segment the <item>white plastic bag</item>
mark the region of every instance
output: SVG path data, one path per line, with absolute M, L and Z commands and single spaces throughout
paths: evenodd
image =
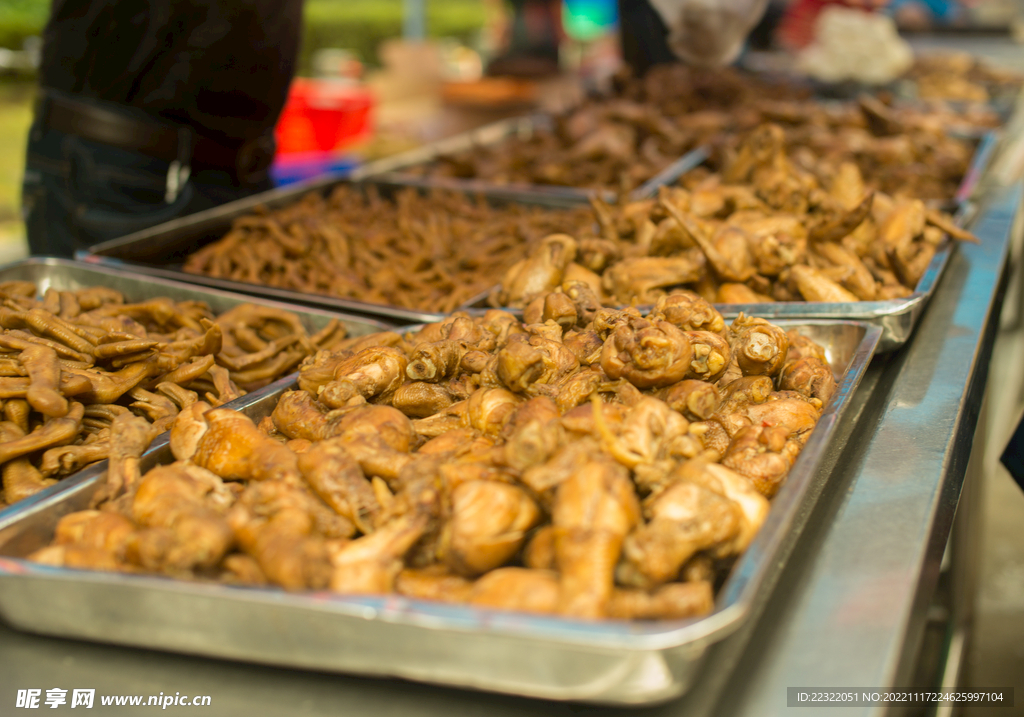
M 663 19 L 669 30 L 668 44 L 674 54 L 691 64 L 705 66 L 725 65 L 733 61 L 739 55 L 747 36 L 763 15 L 769 0 L 648 0 Z
M 897 78 L 909 69 L 913 63 L 913 53 L 908 43 L 900 37 L 891 17 L 836 6 L 827 8 L 820 14 L 816 24 L 814 42 L 803 51 L 798 59 L 798 68 L 812 77 L 827 82 L 856 81 L 868 84 L 884 84 Z

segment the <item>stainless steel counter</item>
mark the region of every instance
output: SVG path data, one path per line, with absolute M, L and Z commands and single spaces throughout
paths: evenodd
M 749 625 L 713 648 L 690 695 L 658 707 L 624 712 L 664 715 L 788 715 L 786 687 L 887 687 L 908 683 L 928 617 L 927 603 L 935 592 L 942 558 L 963 484 L 979 414 L 1004 278 L 1011 213 L 1020 202 L 1020 185 L 1000 191 L 976 228 L 984 243 L 959 248 L 911 342 L 902 351 L 876 360 L 865 378 L 814 488 L 821 496 L 815 509 L 800 519 L 806 524 L 777 586 L 759 604 Z M 0 714 L 13 714 L 17 689 L 69 689 L 94 688 L 98 695 L 210 694 L 211 704 L 202 715 L 432 715 L 605 714 L 616 710 L 549 703 L 391 681 L 301 672 L 31 636 L 0 628 Z M 885 714 L 882 708 L 845 708 L 847 716 Z M 102 708 L 97 702 L 97 714 L 120 711 L 115 707 Z M 191 709 L 171 706 L 169 714 Z

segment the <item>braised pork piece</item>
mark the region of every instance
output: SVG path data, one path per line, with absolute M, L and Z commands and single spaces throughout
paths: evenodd
M 782 301 L 847 302 L 901 298 L 911 294 L 946 236 L 963 241 L 978 241 L 949 216 L 912 196 L 887 194 L 871 186 L 853 162 L 842 163 L 833 171 L 808 171 L 786 152 L 785 131 L 776 124 L 766 124 L 749 133 L 721 172 L 696 171 L 684 178 L 683 187 L 663 188 L 658 199 L 632 201 L 613 205 L 593 198 L 596 230 L 574 236 L 554 235 L 543 239 L 529 256 L 510 268 L 489 298 L 491 306 L 530 307 L 553 288 L 566 281 L 580 282 L 601 303 L 650 305 L 678 288 L 691 289 L 712 303 L 752 303 Z
M 582 286 L 568 284 L 545 296 L 526 324 L 497 309 L 473 318 L 459 313 L 406 336 L 386 332 L 340 350 L 319 352 L 303 361 L 296 390 L 284 394 L 272 414 L 257 425 L 241 414 L 196 401 L 177 415 L 170 435 L 175 462 L 140 475 L 136 461 L 114 461 L 96 508 L 63 517 L 53 543 L 29 557 L 44 564 L 90 569 L 161 573 L 184 578 L 354 594 L 398 593 L 415 598 L 590 619 L 672 619 L 704 614 L 712 610 L 714 586 L 753 539 L 836 385 L 822 346 L 761 319 L 742 316 L 730 325 L 706 302 L 689 292 L 665 296 L 650 314 L 602 308 Z
M 295 314 L 245 303 L 216 318 L 203 303 L 156 298 L 132 304 L 116 291 L 102 286 L 70 291 L 47 290 L 41 298 L 32 282 L 0 283 L 0 401 L 3 413 L 0 429 L 0 508 L 21 500 L 92 463 L 117 454 L 139 457 L 155 436 L 169 429 L 178 411 L 201 399 L 215 407 L 293 371 L 304 358 L 319 350 L 338 347 L 345 338 L 345 328 L 335 320 L 314 336 L 309 336 Z M 118 432 L 111 427 L 119 416 L 142 416 L 134 431 Z
M 496 284 L 506 268 L 523 257 L 536 242 L 554 232 L 574 231 L 592 221 L 586 209 L 554 210 L 518 205 L 493 206 L 462 194 L 438 192 L 425 196 L 411 188 L 397 193 L 393 200 L 381 198 L 372 187 L 365 193 L 350 186 L 338 186 L 327 200 L 314 192 L 294 204 L 276 211 L 239 218 L 226 236 L 188 257 L 183 268 L 187 272 L 311 293 L 443 313 L 449 312 Z

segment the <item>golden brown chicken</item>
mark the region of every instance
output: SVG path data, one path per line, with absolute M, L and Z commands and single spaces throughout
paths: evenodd
M 130 548 L 130 559 L 145 568 L 164 570 L 182 570 L 212 567 L 219 563 L 233 543 L 232 531 L 224 515 L 234 498 L 218 476 L 197 466 L 177 463 L 166 466 L 160 466 L 148 472 L 139 485 L 132 504 L 132 516 L 138 525 L 146 529 L 139 532 Z
M 630 534 L 624 545 L 624 561 L 619 579 L 628 584 L 648 588 L 675 580 L 684 563 L 700 551 L 734 539 L 741 527 L 740 511 L 736 503 L 694 483 L 679 480 L 658 494 L 645 509 L 649 520 Z
M 250 419 L 239 413 L 225 409 L 211 409 L 200 401 L 178 415 L 171 432 L 171 448 L 178 460 L 189 460 L 225 478 L 239 480 L 263 480 L 270 479 L 297 482 L 299 473 L 296 464 L 297 456 L 285 446 L 262 433 Z
M 275 584 L 289 590 L 325 588 L 331 581 L 332 569 L 326 538 L 317 531 L 312 497 L 300 487 L 281 480 L 269 480 L 249 484 L 226 515 L 239 547 L 255 559 L 266 578 Z
M 301 369 L 299 391 L 284 392 L 273 412 L 258 423 L 173 390 L 134 394 L 155 413 L 174 395 L 183 407 L 174 419 L 170 447 L 179 461 L 139 475 L 138 462 L 149 423 L 124 409 L 103 439 L 114 445 L 111 470 L 96 507 L 61 522 L 56 543 L 31 556 L 47 565 L 158 573 L 197 579 L 356 595 L 399 593 L 411 598 L 590 619 L 676 619 L 705 614 L 713 608 L 713 583 L 755 539 L 769 510 L 769 497 L 779 490 L 836 384 L 822 348 L 799 334 L 744 315 L 728 326 L 713 307 L 694 294 L 666 295 L 646 317 L 637 309 L 602 308 L 576 284 L 531 304 L 534 323 L 517 322 L 504 312 L 448 317 L 405 337 L 380 334 L 381 345 L 314 353 Z M 7 411 L 15 429 L 28 404 Z M 580 335 L 576 352 L 562 341 Z
M 614 584 L 614 573 L 625 537 L 640 520 L 640 511 L 634 488 L 625 469 L 607 460 L 588 462 L 577 472 L 559 485 L 552 511 L 552 523 L 555 529 L 555 554 L 561 578 L 559 611 L 570 616 L 594 618 L 606 616 Z
M 479 575 L 505 564 L 519 549 L 525 540 L 526 532 L 540 520 L 540 513 L 535 503 L 523 489 L 511 484 L 486 480 L 471 480 L 460 484 L 451 493 L 451 517 L 446 525 L 446 534 L 443 540 L 445 560 L 456 572 L 469 576 Z

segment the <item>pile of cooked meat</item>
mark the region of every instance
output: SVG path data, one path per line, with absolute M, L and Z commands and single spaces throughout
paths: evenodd
M 742 124 L 762 106 L 766 97 L 794 99 L 808 94 L 800 87 L 770 81 L 731 69 L 696 69 L 680 64 L 653 67 L 642 79 L 625 74 L 615 77 L 615 86 L 611 94 L 591 96 L 569 110 L 551 118 L 550 124 L 539 121 L 529 137 L 511 136 L 498 144 L 486 144 L 440 157 L 432 164 L 408 169 L 410 173 L 439 177 L 474 178 L 497 184 L 523 184 L 554 185 L 621 192 L 631 191 L 659 174 L 687 152 Z
M 326 199 L 315 192 L 282 209 L 238 218 L 228 235 L 189 256 L 183 267 L 186 272 L 310 293 L 446 314 L 494 286 L 508 266 L 522 258 L 534 244 L 550 233 L 572 231 L 592 221 L 586 208 L 555 210 L 511 204 L 498 207 L 457 192 L 435 192 L 425 196 L 411 188 L 397 192 L 392 200 L 379 196 L 375 189 L 340 185 Z
M 823 347 L 761 319 L 742 316 L 729 325 L 711 305 L 689 292 L 667 296 L 648 314 L 603 308 L 584 282 L 568 283 L 543 297 L 523 321 L 497 309 L 473 318 L 461 313 L 407 335 L 389 332 L 360 338 L 343 350 L 319 352 L 301 363 L 297 390 L 285 392 L 270 415 L 258 424 L 237 412 L 195 401 L 179 414 L 170 433 L 175 462 L 140 474 L 137 450 L 117 450 L 93 508 L 62 517 L 53 543 L 30 556 L 40 563 L 67 567 L 164 574 L 193 579 L 353 594 L 397 593 L 408 597 L 581 618 L 666 619 L 700 615 L 712 610 L 714 585 L 756 536 L 775 496 L 837 386 Z M 145 430 L 144 422 L 125 414 L 115 420 L 115 436 Z
M 656 66 L 642 79 L 626 75 L 617 76 L 612 93 L 590 96 L 573 108 L 551 118 L 551 123 L 539 122 L 529 136 L 511 136 L 498 143 L 476 145 L 467 150 L 440 157 L 430 165 L 410 168 L 409 173 L 441 177 L 474 178 L 498 184 L 549 184 L 628 193 L 664 170 L 689 151 L 740 125 L 761 107 L 766 96 L 795 99 L 807 94 L 801 88 L 762 79 L 730 69 L 698 70 L 682 65 Z
M 951 132 L 959 121 L 974 131 L 986 118 L 965 118 L 940 109 L 891 104 L 867 95 L 854 102 L 827 103 L 803 98 L 733 71 L 706 74 L 673 65 L 656 68 L 644 80 L 623 79 L 613 95 L 593 99 L 554 120 L 554 130 L 443 160 L 456 176 L 629 190 L 699 143 L 712 149 L 709 163 L 681 179 L 682 187 L 659 199 L 608 206 L 595 199 L 595 214 L 583 208 L 559 210 L 511 204 L 498 207 L 453 191 L 424 195 L 409 187 L 389 199 L 348 186 L 338 187 L 328 199 L 313 193 L 294 205 L 239 218 L 230 233 L 187 258 L 185 272 L 443 314 L 468 304 L 502 281 L 508 286 L 525 263 L 551 251 L 551 235 L 566 235 L 577 241 L 580 256 L 555 277 L 529 287 L 534 296 L 567 280 L 589 281 L 608 303 L 649 303 L 667 288 L 685 286 L 719 302 L 872 300 L 905 296 L 913 290 L 946 232 L 959 239 L 967 238 L 939 208 L 948 206 L 968 168 L 975 144 Z M 491 305 L 522 306 L 530 299 L 506 287 Z M 680 227 L 674 209 L 694 221 Z M 690 196 L 707 201 L 689 207 Z M 864 220 L 840 234 L 858 216 Z
M 982 108 L 953 112 L 941 106 L 925 107 L 865 96 L 856 101 L 828 102 L 805 97 L 798 87 L 771 82 L 731 70 L 713 72 L 666 64 L 653 69 L 642 79 L 622 79 L 613 94 L 591 98 L 552 119 L 549 127 L 540 123 L 530 137 L 513 136 L 499 143 L 478 146 L 439 158 L 429 165 L 408 169 L 410 173 L 439 177 L 474 178 L 498 184 L 517 183 L 566 186 L 622 192 L 637 188 L 689 151 L 701 145 L 711 147 L 714 162 L 723 161 L 745 133 L 768 121 L 785 128 L 787 146 L 821 162 L 854 161 L 876 187 L 890 194 L 900 190 L 928 200 L 949 200 L 966 172 L 972 153 L 972 143 L 955 136 L 998 124 L 998 116 Z
M 156 298 L 130 304 L 119 291 L 99 286 L 70 291 L 47 290 L 39 300 L 35 283 L 17 281 L 0 284 L 0 399 L 3 414 L 0 423 L 0 509 L 21 500 L 92 463 L 107 458 L 116 442 L 112 426 L 119 415 L 142 416 L 137 445 L 144 450 L 155 436 L 167 430 L 179 411 L 200 399 L 215 407 L 293 371 L 303 359 L 319 350 L 336 347 L 345 336 L 344 327 L 335 320 L 315 336 L 309 336 L 295 314 L 245 303 L 215 318 L 204 303 Z
M 911 294 L 946 234 L 965 241 L 973 238 L 927 200 L 929 194 L 949 191 L 949 182 L 965 168 L 969 146 L 934 129 L 935 144 L 916 144 L 906 138 L 927 136 L 924 131 L 877 137 L 864 130 L 834 133 L 823 119 L 815 132 L 799 134 L 803 143 L 794 148 L 796 130 L 783 124 L 764 124 L 743 135 L 735 147 L 721 149 L 717 172 L 701 167 L 657 199 L 607 204 L 595 197 L 592 207 L 560 210 L 512 204 L 497 207 L 456 192 L 420 193 L 409 187 L 387 200 L 370 189 L 339 185 L 327 199 L 314 192 L 292 206 L 239 218 L 229 234 L 187 258 L 183 269 L 193 273 L 424 311 L 449 312 L 501 284 L 491 295 L 492 306 L 519 307 L 566 281 L 586 281 L 607 304 L 651 303 L 671 289 L 685 286 L 712 302 L 743 303 L 766 301 L 848 301 L 896 298 Z M 859 116 L 874 116 L 879 127 L 902 121 L 884 106 L 864 100 Z
M 934 107 L 888 104 L 878 97 L 864 95 L 856 101 L 832 105 L 816 102 L 773 104 L 774 111 L 765 114 L 763 122 L 724 135 L 713 141 L 712 168 L 721 168 L 729 163 L 749 131 L 766 122 L 776 124 L 783 130 L 786 148 L 798 165 L 821 176 L 830 176 L 842 163 L 853 162 L 871 187 L 887 194 L 900 195 L 941 205 L 951 202 L 968 170 L 976 143 L 968 137 L 977 136 L 979 128 L 990 127 L 999 120 L 993 113 L 984 113 L 980 116 Z
M 906 77 L 914 82 L 917 96 L 924 99 L 931 99 L 985 103 L 995 98 L 1016 95 L 1024 84 L 1024 74 L 1016 71 L 997 67 L 980 60 L 967 53 L 940 53 L 918 57 Z
M 511 267 L 489 298 L 493 306 L 526 307 L 570 278 L 585 282 L 604 303 L 650 305 L 677 288 L 689 288 L 714 303 L 754 303 L 779 301 L 848 302 L 902 298 L 912 293 L 947 235 L 961 240 L 976 241 L 975 237 L 957 226 L 951 217 L 915 198 L 872 189 L 854 162 L 841 163 L 834 172 L 819 174 L 801 167 L 787 152 L 784 129 L 769 123 L 749 133 L 721 172 L 695 171 L 684 179 L 685 187 L 663 188 L 659 198 L 612 204 L 593 199 L 597 230 L 571 236 L 563 233 L 546 237 L 528 257 Z

